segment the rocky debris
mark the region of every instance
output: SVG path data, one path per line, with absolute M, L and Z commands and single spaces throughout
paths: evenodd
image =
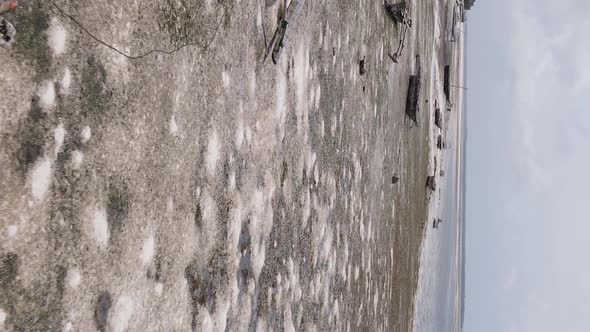
M 440 108 L 436 108 L 435 111 L 435 125 L 440 129 L 442 129 L 442 114 Z
M 362 77 L 366 72 L 365 63 L 365 58 L 363 57 L 364 58 L 359 61 L 359 73 Z
M 434 191 L 436 190 L 436 180 L 434 176 L 428 176 L 426 182 L 426 186 L 429 190 Z
M 437 229 L 439 226 L 441 222 L 442 224 L 442 219 L 438 218 L 436 219 L 434 219 L 433 222 L 433 228 Z
M 102 291 L 98 296 L 95 305 L 95 310 L 94 314 L 96 329 L 101 332 L 106 331 L 109 313 L 109 311 L 112 305 L 112 297 L 108 291 Z
M 221 251 L 212 255 L 207 265 L 201 266 L 196 260 L 185 268 L 185 277 L 187 282 L 192 305 L 192 328 L 195 329 L 197 324 L 197 316 L 200 309 L 208 310 L 209 313 L 213 313 L 217 302 L 218 292 L 221 292 L 221 285 L 227 284 L 228 280 L 227 269 L 226 265 L 227 259 L 225 252 Z
M 8 22 L 5 18 L 0 16 L 0 46 L 3 47 L 10 47 L 14 41 L 15 35 L 16 35 L 16 31 L 12 24 Z

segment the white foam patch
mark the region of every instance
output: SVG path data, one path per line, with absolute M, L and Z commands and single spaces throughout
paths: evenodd
M 250 93 L 251 97 L 255 97 L 256 89 L 257 85 L 256 81 L 256 73 L 254 70 L 250 72 L 249 79 L 249 83 Z
M 95 210 L 92 216 L 92 237 L 97 243 L 100 247 L 104 247 L 108 245 L 109 238 L 110 234 L 109 233 L 109 229 L 107 219 L 107 214 L 105 208 L 101 208 Z
M 286 332 L 294 332 L 296 331 L 295 327 L 293 323 L 292 313 L 291 310 L 291 306 L 287 305 L 285 309 L 284 320 L 285 321 L 284 330 Z
M 169 122 L 169 133 L 174 136 L 176 136 L 178 132 L 178 126 L 176 120 L 175 114 L 173 114 Z
M 152 233 L 149 237 L 144 240 L 141 251 L 140 258 L 143 265 L 145 266 L 150 264 L 154 256 L 155 252 L 155 239 L 153 234 Z
M 212 7 L 212 0 L 205 0 L 205 2 L 206 8 L 205 8 L 207 12 L 211 11 Z
M 213 241 L 217 236 L 218 231 L 217 224 L 217 207 L 215 199 L 211 195 L 208 190 L 204 190 L 201 195 L 200 204 L 203 220 L 203 225 L 201 229 L 202 233 L 201 233 L 203 245 L 207 246 L 213 243 Z
M 171 197 L 169 197 L 167 201 L 166 209 L 169 214 L 172 214 L 174 211 L 174 199 Z
M 71 162 L 72 168 L 77 170 L 80 169 L 84 159 L 84 153 L 78 150 L 74 150 L 72 153 L 71 158 Z
M 245 134 L 244 133 L 244 125 L 242 116 L 240 115 L 237 121 L 236 135 L 235 142 L 237 148 L 239 149 L 243 143 Z
M 252 135 L 251 130 L 249 126 L 246 126 L 245 131 L 245 135 L 246 141 L 250 142 L 251 141 Z
M 238 149 L 240 148 L 243 143 L 244 139 L 245 132 L 244 123 L 244 117 L 243 102 L 241 101 L 240 100 L 239 105 L 237 119 L 237 126 L 235 134 L 235 144 Z
M 302 201 L 303 205 L 302 212 L 302 228 L 306 228 L 307 227 L 307 223 L 311 214 L 311 206 L 310 193 L 309 189 L 305 189 L 302 195 Z
M 257 281 L 265 261 L 265 252 L 268 239 L 273 223 L 273 216 L 272 199 L 275 190 L 273 178 L 271 174 L 267 173 L 265 176 L 265 181 L 268 185 L 262 190 L 258 190 L 252 195 L 251 204 L 253 208 L 250 228 L 252 239 L 252 263 L 255 279 Z
M 0 309 L 0 326 L 2 326 L 6 320 L 7 316 L 6 312 L 2 309 Z
M 209 140 L 207 148 L 206 163 L 207 170 L 210 176 L 215 174 L 217 164 L 221 156 L 221 149 L 218 135 L 216 130 L 213 130 L 209 137 Z
M 62 78 L 60 82 L 60 93 L 63 95 L 68 95 L 70 90 L 71 84 L 71 72 L 67 66 L 64 70 L 64 73 Z
M 203 212 L 203 219 L 208 223 L 215 223 L 217 215 L 216 210 L 216 206 L 215 201 L 208 192 L 209 191 L 204 191 L 201 202 L 201 208 Z
M 73 269 L 68 270 L 65 281 L 67 286 L 72 289 L 75 289 L 80 285 L 81 281 L 81 275 L 78 269 L 73 268 Z
M 277 80 L 276 89 L 276 111 L 277 125 L 279 129 L 280 136 L 279 138 L 281 141 L 284 137 L 285 133 L 286 112 L 287 106 L 286 104 L 287 86 L 286 78 L 282 71 L 279 71 Z
M 154 292 L 155 290 L 156 295 L 161 296 L 163 292 L 163 283 L 158 282 L 154 287 Z
M 296 88 L 297 114 L 297 124 L 298 134 L 307 134 L 308 124 L 308 88 L 310 68 L 309 61 L 309 50 L 305 48 L 302 44 L 297 50 L 295 57 L 295 65 L 294 76 Z
M 228 229 L 228 247 L 230 248 L 230 252 L 237 252 L 241 230 L 243 216 L 242 203 L 238 196 L 238 198 L 235 202 L 235 206 L 231 212 L 230 223 Z
M 222 73 L 222 80 L 223 86 L 226 90 L 227 89 L 230 87 L 231 82 L 231 78 L 228 72 L 224 70 Z
M 214 331 L 214 327 L 213 322 L 210 315 L 208 311 L 202 310 L 202 315 L 200 312 L 199 316 L 202 316 L 200 320 L 201 324 L 200 330 L 204 332 L 212 332 Z
M 116 332 L 122 332 L 127 330 L 135 310 L 135 304 L 132 298 L 128 296 L 124 295 L 118 298 L 112 310 L 109 315 L 108 319 L 108 323 L 109 331 Z
M 31 173 L 31 192 L 34 199 L 38 202 L 44 200 L 50 187 L 52 179 L 52 167 L 50 159 L 46 157 L 44 157 L 37 161 Z
M 215 329 L 213 330 L 218 331 L 226 331 L 227 315 L 229 311 L 229 303 L 225 302 L 224 302 L 217 305 L 217 308 L 213 318 L 214 318 Z
M 257 10 L 256 24 L 259 29 L 262 25 L 262 8 L 259 8 L 259 10 Z
M 315 95 L 315 108 L 318 109 L 319 109 L 321 96 L 321 87 L 319 83 L 316 88 Z
M 198 322 L 195 330 L 205 332 L 224 331 L 226 330 L 227 316 L 229 309 L 229 303 L 223 302 L 217 305 L 214 312 L 210 315 L 208 310 L 200 310 L 200 311 L 196 318 L 197 322 Z
M 91 136 L 91 129 L 87 124 L 81 131 L 80 135 L 82 140 L 82 143 L 85 143 L 90 140 Z
M 18 232 L 18 226 L 16 225 L 9 225 L 7 228 L 7 235 L 12 238 L 16 236 Z
M 46 111 L 52 108 L 55 104 L 56 94 L 55 90 L 54 81 L 48 80 L 43 83 L 38 92 L 39 102 L 39 107 Z
M 49 28 L 46 33 L 47 33 L 48 43 L 53 52 L 54 56 L 58 56 L 64 53 L 66 46 L 66 32 L 64 28 L 58 20 L 55 17 L 50 20 Z
M 59 124 L 54 130 L 55 151 L 55 155 L 57 155 L 61 150 L 64 140 L 66 132 L 63 126 L 63 124 Z
M 72 331 L 73 326 L 71 322 L 68 322 L 64 325 L 63 332 L 68 332 Z
M 112 51 L 106 48 L 100 48 L 100 54 L 101 60 L 107 72 L 106 77 L 107 81 L 118 81 L 126 85 L 129 81 L 129 60 L 124 56 L 118 53 Z M 131 53 L 129 47 L 125 47 L 121 45 L 115 43 L 111 46 L 118 48 L 122 51 L 126 53 Z

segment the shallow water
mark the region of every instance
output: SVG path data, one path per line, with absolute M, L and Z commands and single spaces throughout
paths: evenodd
M 463 297 L 461 284 L 464 282 L 462 274 L 463 254 L 461 250 L 461 238 L 463 230 L 462 209 L 462 193 L 463 151 L 462 151 L 464 127 L 462 116 L 463 108 L 462 97 L 462 90 L 454 91 L 452 99 L 459 101 L 454 107 L 451 113 L 446 115 L 448 126 L 444 135 L 448 148 L 438 155 L 442 157 L 441 168 L 445 172 L 445 176 L 440 179 L 438 192 L 433 195 L 429 208 L 429 218 L 426 232 L 422 246 L 419 281 L 416 297 L 416 306 L 413 325 L 414 331 L 460 331 L 461 327 L 462 305 Z M 454 82 L 461 82 L 463 74 L 463 40 L 453 46 L 455 55 L 453 57 L 457 69 Z M 443 221 L 437 229 L 433 228 L 433 218 L 441 218 Z

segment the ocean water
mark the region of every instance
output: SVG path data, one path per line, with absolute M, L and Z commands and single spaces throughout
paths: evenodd
M 464 195 L 464 148 L 464 95 L 462 89 L 454 89 L 453 94 L 456 102 L 448 120 L 448 127 L 444 137 L 448 147 L 442 152 L 436 152 L 441 160 L 441 169 L 445 171 L 445 176 L 438 179 L 438 192 L 433 196 L 429 206 L 429 217 L 425 237 L 422 245 L 420 269 L 413 326 L 413 331 L 430 332 L 461 331 L 463 308 L 463 293 L 464 277 L 463 273 L 464 255 L 463 244 L 464 222 L 463 213 Z M 462 35 L 453 50 L 454 54 L 455 68 L 458 68 L 453 81 L 463 85 L 464 42 Z M 433 218 L 441 218 L 443 221 L 437 229 L 433 228 Z
M 442 178 L 444 183 L 439 183 L 442 193 L 439 201 L 431 206 L 430 215 L 421 255 L 421 263 L 416 301 L 414 324 L 414 331 L 458 331 L 458 326 L 456 317 L 460 308 L 458 293 L 460 289 L 459 284 L 459 275 L 460 271 L 458 262 L 460 250 L 458 239 L 458 234 L 460 225 L 457 196 L 458 190 L 457 182 L 458 174 L 457 160 L 454 154 L 447 156 L 445 163 L 445 177 Z M 432 221 L 435 217 L 444 220 L 437 229 L 433 228 Z M 447 152 L 457 149 L 453 145 Z

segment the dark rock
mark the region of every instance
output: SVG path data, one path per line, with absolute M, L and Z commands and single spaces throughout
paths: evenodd
M 447 101 L 451 100 L 450 99 L 450 67 L 449 65 L 445 65 L 444 69 L 443 88 L 444 93 Z
M 12 253 L 8 253 L 1 257 L 0 264 L 0 286 L 5 287 L 10 286 L 15 280 L 17 276 L 20 261 L 18 255 Z
M 364 58 L 359 61 L 359 73 L 361 76 L 365 74 L 366 73 L 365 64 L 365 60 Z
M 437 108 L 435 111 L 435 124 L 438 128 L 442 129 L 442 116 L 440 108 Z
M 434 176 L 428 176 L 426 182 L 426 187 L 432 191 L 435 191 L 436 189 L 436 180 Z
M 199 266 L 197 261 L 193 262 L 185 268 L 185 277 L 188 285 L 190 298 L 192 303 L 192 323 L 193 331 L 196 327 L 197 322 L 196 320 L 200 308 L 204 308 L 211 313 L 215 310 L 218 289 L 221 285 L 225 285 L 228 281 L 227 270 L 227 256 L 224 251 L 218 250 L 212 256 L 206 266 Z
M 95 314 L 94 316 L 97 329 L 102 332 L 106 331 L 108 318 L 110 309 L 112 305 L 112 297 L 108 291 L 102 291 L 97 298 L 95 305 Z

